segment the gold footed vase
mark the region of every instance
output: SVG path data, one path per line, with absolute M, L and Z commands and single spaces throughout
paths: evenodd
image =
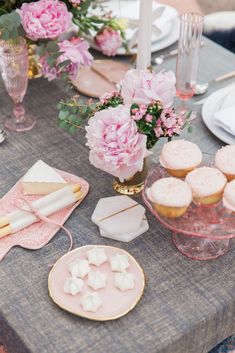
M 113 187 L 115 191 L 121 194 L 126 195 L 137 195 L 142 192 L 142 191 L 144 187 L 145 179 L 147 176 L 147 170 L 146 161 L 144 161 L 144 166 L 142 171 L 141 172 L 137 172 L 134 176 L 128 179 L 124 180 L 124 182 L 120 182 L 119 178 L 115 178 L 113 182 Z
M 36 45 L 32 44 L 28 44 L 28 51 L 29 63 L 28 78 L 31 79 L 38 78 L 42 76 L 41 70 L 41 66 L 39 62 L 39 59 L 36 53 Z

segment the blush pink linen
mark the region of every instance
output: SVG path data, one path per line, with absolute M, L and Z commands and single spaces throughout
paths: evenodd
M 156 73 L 144 70 L 138 70 L 132 69 L 127 72 L 124 78 L 121 82 L 121 88 L 122 86 L 121 94 L 124 99 L 124 103 L 127 104 L 137 103 L 138 104 L 148 104 L 153 101 L 160 100 L 166 108 L 172 106 L 176 90 L 175 89 L 175 84 L 176 82 L 175 75 L 172 71 L 166 72 L 162 71 L 158 73 Z
M 16 233 L 0 239 L 0 262 L 13 246 L 20 246 L 24 248 L 34 250 L 39 249 L 46 245 L 61 228 L 58 226 L 40 221 Z M 1 216 L 12 211 L 17 210 L 16 204 L 16 200 L 24 198 L 31 203 L 39 198 L 40 196 L 23 195 L 21 181 L 18 181 L 13 187 L 0 201 Z M 50 216 L 51 220 L 61 224 L 64 224 L 73 211 L 82 201 L 83 199 L 75 204 L 67 207 L 60 211 Z M 68 183 L 80 183 L 85 197 L 89 190 L 89 184 L 85 180 L 73 175 L 60 170 L 56 170 Z
M 20 10 L 17 11 L 20 15 L 22 24 L 27 36 L 32 40 L 45 39 L 54 39 L 58 37 L 65 32 L 66 32 L 71 24 L 72 20 L 72 14 L 68 10 L 66 6 L 62 1 L 54 0 L 40 0 L 36 2 L 27 3 L 23 3 Z
M 143 167 L 144 158 L 148 156 L 151 152 L 147 150 L 146 144 L 147 140 L 147 136 L 139 133 L 135 121 L 131 118 L 129 108 L 120 104 L 117 108 L 109 108 L 95 113 L 95 115 L 89 119 L 88 126 L 86 127 L 87 135 L 86 133 L 87 143 L 90 149 L 89 159 L 91 164 L 100 169 L 118 178 L 122 181 L 131 177 L 138 171 L 142 171 Z
M 121 47 L 122 43 L 122 39 L 119 33 L 113 29 L 111 28 L 104 28 L 101 32 L 97 33 L 97 34 L 94 39 L 95 43 L 105 55 L 110 56 L 114 56 L 116 55 L 119 48 Z

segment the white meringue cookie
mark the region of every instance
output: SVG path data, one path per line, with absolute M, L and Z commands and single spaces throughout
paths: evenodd
M 81 304 L 83 308 L 84 311 L 96 312 L 101 306 L 102 305 L 102 301 L 98 293 L 95 292 L 93 293 L 88 292 L 88 293 L 84 295 L 81 299 Z
M 93 272 L 89 272 L 88 277 L 87 283 L 89 287 L 90 287 L 94 290 L 97 290 L 105 287 L 106 285 L 106 274 L 103 273 L 99 271 L 95 271 Z
M 79 259 L 73 262 L 68 265 L 68 269 L 70 273 L 73 277 L 78 277 L 83 278 L 90 272 L 90 268 L 89 264 L 87 260 Z
M 115 276 L 114 283 L 116 287 L 122 291 L 129 290 L 129 289 L 133 289 L 135 285 L 134 278 L 133 274 L 131 273 L 121 272 L 123 273 L 116 273 Z
M 121 254 L 117 253 L 116 255 L 110 257 L 110 263 L 112 271 L 121 272 L 125 271 L 130 265 L 129 263 L 128 256 L 125 254 Z
M 90 264 L 94 265 L 98 267 L 102 264 L 106 262 L 108 258 L 107 257 L 103 248 L 93 248 L 87 252 L 87 256 L 89 263 Z
M 64 284 L 64 288 L 63 288 L 65 293 L 68 294 L 75 295 L 81 292 L 84 285 L 84 281 L 81 279 L 73 277 L 70 277 L 66 279 Z

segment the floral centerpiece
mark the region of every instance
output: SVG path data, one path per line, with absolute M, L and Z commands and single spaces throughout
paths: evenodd
M 84 35 L 90 35 L 94 36 L 94 41 L 106 55 L 115 55 L 117 50 L 125 41 L 124 31 L 118 20 L 112 17 L 110 13 L 103 11 L 102 16 L 97 16 L 90 14 L 89 9 L 94 6 L 102 6 L 98 0 L 49 0 L 27 1 L 5 0 L 0 9 L 0 40 L 16 40 L 20 36 L 26 37 L 29 44 L 35 44 L 37 56 L 42 68 L 42 74 L 50 80 L 55 78 L 72 79 L 76 76 L 79 67 L 91 65 L 92 57 L 88 50 L 89 46 L 88 42 L 83 39 Z
M 164 72 L 156 73 L 144 70 L 136 70 L 132 69 L 127 72 L 125 77 L 121 83 L 119 89 L 105 95 L 96 103 L 91 102 L 87 105 L 81 104 L 76 98 L 66 101 L 61 101 L 59 105 L 59 125 L 71 132 L 75 132 L 77 127 L 80 127 L 87 117 L 89 118 L 86 128 L 87 146 L 90 148 L 89 159 L 92 165 L 118 178 L 122 183 L 126 180 L 130 180 L 135 174 L 143 170 L 145 158 L 149 156 L 152 148 L 160 138 L 165 137 L 170 139 L 174 136 L 178 136 L 187 123 L 188 116 L 181 114 L 177 114 L 172 106 L 175 93 L 175 76 L 173 72 Z M 142 179 L 141 187 L 144 185 Z

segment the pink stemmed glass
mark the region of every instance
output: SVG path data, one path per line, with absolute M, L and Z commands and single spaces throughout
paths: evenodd
M 28 59 L 28 54 L 26 42 L 24 38 L 19 37 L 15 40 L 3 41 L 0 42 L 0 67 L 2 78 L 4 82 L 6 90 L 13 101 L 13 112 L 11 117 L 7 118 L 5 122 L 5 126 L 10 130 L 20 132 L 29 130 L 33 128 L 36 122 L 35 118 L 26 114 L 25 110 L 22 104 L 22 102 L 26 92 L 28 83 L 28 68 L 29 64 Z
M 203 21 L 204 17 L 202 15 L 195 13 L 185 13 L 181 15 L 180 22 L 180 32 L 178 46 L 178 51 L 176 67 L 176 94 L 180 99 L 182 104 L 181 111 L 187 111 L 184 104 L 186 101 L 193 97 L 196 87 L 198 69 L 199 59 L 199 53 L 202 35 L 203 25 Z

